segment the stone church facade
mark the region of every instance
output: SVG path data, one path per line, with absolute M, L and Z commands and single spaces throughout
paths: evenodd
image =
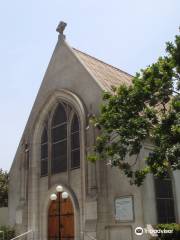
M 149 239 L 149 234 L 138 235 L 134 233 L 137 227 L 146 228 L 148 223 L 153 225 L 159 222 L 180 222 L 180 189 L 178 185 L 180 181 L 180 174 L 177 170 L 171 177 L 162 181 L 158 181 L 149 175 L 141 188 L 130 185 L 126 177 L 117 168 L 113 168 L 104 161 L 99 161 L 94 164 L 87 161 L 87 156 L 91 151 L 98 132 L 88 121 L 90 116 L 99 114 L 99 107 L 102 102 L 103 91 L 111 91 L 111 85 L 117 86 L 121 84 L 131 84 L 132 76 L 87 54 L 69 46 L 63 34 L 64 27 L 61 23 L 58 29 L 59 33 L 59 38 L 31 112 L 10 171 L 9 188 L 9 214 L 10 224 L 16 228 L 18 234 L 32 230 L 34 239 L 39 240 L 75 240 L 87 240 L 91 239 L 106 240 L 126 240 Z M 140 166 L 144 164 L 143 160 L 152 150 L 152 143 L 146 142 L 143 146 L 136 165 Z M 29 234 L 28 238 L 33 239 Z

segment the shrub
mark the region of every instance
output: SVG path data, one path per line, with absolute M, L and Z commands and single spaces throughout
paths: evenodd
M 170 224 L 160 224 L 156 225 L 155 229 L 168 230 L 173 230 L 173 232 L 171 233 L 159 233 L 158 235 L 160 240 L 180 240 L 180 224 L 172 223 Z
M 4 172 L 0 167 L 0 207 L 7 207 L 8 205 L 8 174 L 5 170 Z
M 0 226 L 0 231 L 4 232 L 4 239 L 3 239 L 3 235 L 1 232 L 0 236 L 0 240 L 8 240 L 13 239 L 11 238 L 15 237 L 15 231 L 12 227 L 8 226 Z

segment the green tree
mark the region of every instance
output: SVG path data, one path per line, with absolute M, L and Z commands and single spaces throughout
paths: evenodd
M 7 172 L 2 170 L 1 168 L 0 170 L 0 207 L 7 207 L 8 205 L 8 174 Z
M 120 168 L 130 180 L 131 183 L 140 186 L 148 173 L 152 173 L 158 177 L 163 177 L 173 170 L 180 169 L 180 97 L 179 93 L 180 87 L 180 35 L 176 35 L 174 43 L 168 42 L 166 45 L 166 55 L 160 58 L 153 64 L 142 70 L 133 77 L 131 86 L 122 85 L 117 88 L 112 87 L 112 92 L 105 92 L 103 98 L 104 102 L 101 108 L 100 116 L 93 118 L 94 126 L 100 129 L 100 133 L 96 140 L 94 148 L 95 155 L 89 156 L 89 160 L 94 161 L 98 159 L 109 159 L 112 165 Z M 152 153 L 145 159 L 146 165 L 141 169 L 135 168 L 136 164 L 143 142 L 148 139 L 151 141 L 154 147 Z M 136 155 L 136 159 L 133 163 L 128 161 L 126 156 Z

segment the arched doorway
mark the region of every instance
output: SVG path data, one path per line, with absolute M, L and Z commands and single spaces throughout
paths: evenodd
M 68 199 L 63 199 L 61 193 L 57 193 L 57 200 L 51 202 L 48 213 L 48 240 L 74 240 L 74 211 L 71 199 L 68 196 Z

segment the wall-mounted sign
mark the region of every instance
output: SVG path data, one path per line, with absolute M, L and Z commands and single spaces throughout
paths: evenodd
M 115 200 L 115 219 L 121 221 L 132 221 L 134 220 L 133 205 L 133 197 L 131 196 L 126 196 L 124 197 L 120 197 L 116 199 Z

